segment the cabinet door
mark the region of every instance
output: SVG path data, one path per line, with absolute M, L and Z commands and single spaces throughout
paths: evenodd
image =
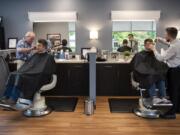
M 56 86 L 53 90 L 45 92 L 44 93 L 45 95 L 62 96 L 83 96 L 88 95 L 89 85 L 89 75 L 88 64 L 69 64 L 62 63 L 64 64 L 57 64 L 57 82 Z
M 49 91 L 43 92 L 43 95 L 54 96 L 62 96 L 64 95 L 64 91 L 66 91 L 67 75 L 66 77 L 67 72 L 66 74 L 67 65 L 65 64 L 56 64 L 56 69 L 57 81 L 56 85 L 54 89 Z
M 67 91 L 71 92 L 68 94 L 72 95 L 76 95 L 80 96 L 83 95 L 87 95 L 88 91 L 88 87 L 89 81 L 88 74 L 89 70 L 88 69 L 88 65 L 86 64 L 73 64 L 69 65 L 67 73 Z
M 130 64 L 121 64 L 119 65 L 117 71 L 118 69 L 118 87 L 119 95 L 122 96 L 134 96 L 138 95 L 138 92 L 136 90 L 132 89 L 131 82 L 131 75 L 130 77 L 131 69 Z
M 109 96 L 116 95 L 117 91 L 117 81 L 118 77 L 116 65 L 114 64 L 98 64 L 97 67 L 97 95 L 104 96 Z

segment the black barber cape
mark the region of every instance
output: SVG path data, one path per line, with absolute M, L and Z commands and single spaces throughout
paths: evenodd
M 118 52 L 122 52 L 129 51 L 129 52 L 133 49 L 128 46 L 121 46 L 123 47 L 119 47 L 117 50 Z
M 50 82 L 53 73 L 54 75 L 55 71 L 55 64 L 54 57 L 45 52 L 46 53 L 37 53 L 35 54 L 27 61 L 23 65 L 18 71 L 11 73 L 10 77 L 9 78 L 8 85 L 14 85 L 18 87 L 22 94 L 22 98 L 28 99 L 32 99 L 36 91 L 37 91 L 44 85 Z
M 154 53 L 152 51 L 148 51 L 144 50 L 136 54 L 132 60 L 131 63 L 132 68 L 133 72 L 133 76 L 135 80 L 135 81 L 139 82 L 141 87 L 144 88 L 148 88 L 154 83 L 160 80 L 165 80 L 166 72 L 167 74 L 168 67 L 165 63 L 158 61 L 155 57 Z

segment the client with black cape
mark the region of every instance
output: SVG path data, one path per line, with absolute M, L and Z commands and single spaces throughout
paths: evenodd
M 133 76 L 135 81 L 139 82 L 141 87 L 144 88 L 148 89 L 151 85 L 159 80 L 164 80 L 166 79 L 166 75 L 168 68 L 167 64 L 164 63 L 159 61 L 156 59 L 154 54 L 153 51 L 148 50 L 148 48 L 145 48 L 145 50 L 140 52 L 135 55 L 131 62 L 131 64 L 133 72 Z
M 47 44 L 46 40 L 42 39 L 40 39 L 39 41 L 38 39 L 37 52 L 27 61 L 25 63 L 19 70 L 10 74 L 6 89 L 6 90 L 4 94 L 4 98 L 10 100 L 16 101 L 19 97 L 20 96 L 25 99 L 29 99 L 32 100 L 35 93 L 36 92 L 44 85 L 50 82 L 53 73 L 54 75 L 55 71 L 55 64 L 54 57 L 49 54 L 46 52 Z

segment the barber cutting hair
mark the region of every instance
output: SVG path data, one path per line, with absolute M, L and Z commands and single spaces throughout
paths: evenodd
M 24 38 L 19 41 L 18 40 L 16 52 L 17 64 L 17 69 L 19 69 L 24 63 L 26 61 L 32 56 L 32 51 L 35 50 L 35 46 L 32 45 L 35 38 L 35 33 L 33 32 L 27 32 L 24 37 Z
M 168 112 L 161 116 L 163 118 L 170 118 L 175 119 L 176 117 L 176 111 L 178 110 L 178 106 L 180 89 L 180 41 L 177 39 L 176 39 L 178 32 L 178 30 L 174 27 L 167 27 L 166 30 L 165 41 L 166 39 L 167 43 L 163 42 L 167 45 L 168 41 L 169 43 L 169 48 L 162 54 L 159 53 L 153 45 L 151 45 L 150 49 L 153 50 L 154 53 L 157 60 L 165 62 L 168 64 L 169 68 L 167 75 L 168 89 L 169 95 L 171 100 L 173 104 L 173 106 Z M 163 43 L 162 42 L 162 39 L 160 38 L 159 38 L 155 41 Z

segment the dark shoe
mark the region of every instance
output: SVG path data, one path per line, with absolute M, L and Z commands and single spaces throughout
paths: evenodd
M 7 97 L 2 97 L 0 100 L 0 108 L 4 109 L 2 110 L 10 111 L 14 111 L 14 107 L 13 109 L 12 107 L 16 102 L 11 99 L 5 98 Z
M 162 114 L 161 113 L 160 118 L 165 119 L 176 119 L 176 114 L 175 114 L 165 113 L 167 114 Z
M 13 99 L 8 99 L 6 102 L 6 104 L 12 106 L 16 104 L 16 101 L 12 100 Z
M 9 98 L 3 97 L 1 97 L 0 100 L 0 104 L 6 104 L 6 103 L 8 99 Z
M 175 112 L 178 114 L 180 114 L 180 109 L 179 109 Z

